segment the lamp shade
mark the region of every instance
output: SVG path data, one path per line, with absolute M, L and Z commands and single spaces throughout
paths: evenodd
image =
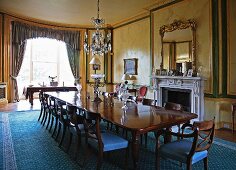
M 101 65 L 101 62 L 98 57 L 97 58 L 96 56 L 92 58 L 89 64 L 94 65 Z
M 124 74 L 121 79 L 122 80 L 131 80 L 130 75 L 126 74 Z

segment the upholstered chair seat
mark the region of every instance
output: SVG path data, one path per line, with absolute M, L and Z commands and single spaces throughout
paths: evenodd
M 192 141 L 187 140 L 183 139 L 184 140 L 175 141 L 171 143 L 168 143 L 164 145 L 161 145 L 159 149 L 160 153 L 161 156 L 164 157 L 177 160 L 177 161 L 185 163 L 186 161 L 187 163 L 188 156 L 192 147 Z M 201 160 L 202 160 L 208 156 L 208 152 L 209 151 L 205 150 L 200 152 L 195 152 L 193 156 L 192 157 L 192 164 L 193 164 Z
M 104 133 L 101 133 L 101 139 L 103 142 L 103 150 L 104 152 L 109 151 L 120 149 L 127 148 L 128 146 L 128 141 L 114 134 L 106 132 L 107 133 L 102 132 Z M 96 149 L 98 149 L 98 140 L 90 138 L 89 137 L 88 142 L 89 144 Z

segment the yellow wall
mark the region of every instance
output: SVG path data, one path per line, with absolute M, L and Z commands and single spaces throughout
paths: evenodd
M 236 95 L 236 75 L 235 77 L 236 69 L 236 31 L 236 1 L 234 0 L 228 0 L 228 90 L 227 88 L 228 94 L 235 95 Z
M 2 61 L 2 33 L 3 35 L 2 31 L 2 27 L 3 21 L 1 13 L 0 16 L 0 82 L 4 81 L 2 79 L 2 66 L 3 68 Z
M 130 24 L 114 29 L 113 36 L 113 46 L 114 44 L 113 51 L 114 52 L 113 59 L 113 68 L 114 72 L 113 77 L 114 83 L 118 83 L 121 82 L 121 78 L 124 73 L 124 61 L 123 59 L 133 58 L 137 58 L 138 60 L 138 73 L 136 76 L 137 80 L 135 80 L 135 84 L 142 85 L 149 85 L 150 78 L 149 76 L 151 71 L 150 64 L 150 19 L 149 17 Z
M 132 54 L 141 50 L 144 53 L 150 55 L 149 51 L 153 50 L 153 58 L 146 57 L 144 64 L 139 57 L 139 63 L 138 67 L 145 65 L 145 69 L 149 70 L 142 72 L 138 71 L 137 84 L 144 84 L 149 85 L 149 78 L 151 67 L 151 60 L 153 60 L 153 66 L 158 69 L 160 65 L 160 52 L 161 48 L 160 41 L 159 28 L 163 25 L 167 25 L 171 23 L 175 20 L 181 20 L 194 19 L 197 25 L 196 32 L 196 67 L 203 66 L 203 75 L 206 80 L 205 83 L 205 93 L 213 94 L 213 71 L 212 64 L 213 60 L 212 51 L 212 1 L 208 0 L 185 0 L 185 1 L 153 11 L 151 14 L 153 18 L 152 22 L 147 18 L 118 28 L 114 30 L 114 83 L 120 82 L 120 79 L 123 73 L 123 58 L 134 58 Z M 228 30 L 229 34 L 228 41 L 228 94 L 236 95 L 236 76 L 234 76 L 236 65 L 236 48 L 234 48 L 236 44 L 235 34 L 236 22 L 236 10 L 235 12 L 236 1 L 232 0 L 228 0 L 228 23 Z M 216 128 L 225 127 L 232 127 L 231 118 L 231 103 L 236 102 L 234 99 L 218 98 L 217 99 L 205 97 L 205 119 L 212 119 L 215 115 L 216 119 Z M 221 48 L 222 38 L 219 36 L 220 40 L 219 45 L 219 58 L 220 62 L 218 67 L 220 74 L 222 70 L 221 64 L 222 64 L 221 58 L 222 46 Z M 219 94 L 222 90 L 222 80 L 220 77 L 219 82 Z M 148 98 L 153 98 L 153 92 L 149 90 Z M 219 35 L 221 34 L 221 20 L 219 20 Z M 219 16 L 221 16 L 221 5 L 219 0 Z M 153 49 L 150 49 L 150 39 L 153 39 L 152 45 Z M 153 35 L 150 31 L 150 24 L 153 28 Z M 141 42 L 137 42 L 137 40 L 141 40 Z
M 187 0 L 165 8 L 158 10 L 153 12 L 154 20 L 154 67 L 159 69 L 161 60 L 161 38 L 159 34 L 159 30 L 162 25 L 167 25 L 171 24 L 175 20 L 185 20 L 192 19 L 196 21 L 197 28 L 196 29 L 196 63 L 197 69 L 199 66 L 203 66 L 203 76 L 208 80 L 205 83 L 205 92 L 212 93 L 212 72 L 211 61 L 212 61 L 211 52 L 211 4 L 209 0 Z

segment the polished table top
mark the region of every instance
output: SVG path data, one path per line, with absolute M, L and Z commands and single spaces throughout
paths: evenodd
M 79 108 L 84 108 L 92 112 L 100 113 L 102 118 L 115 124 L 121 127 L 132 130 L 137 131 L 140 133 L 144 133 L 150 131 L 170 127 L 179 124 L 184 123 L 192 119 L 197 118 L 197 115 L 195 114 L 181 111 L 167 110 L 161 107 L 155 106 L 147 106 L 140 103 L 137 104 L 132 102 L 127 102 L 128 109 L 126 111 L 122 109 L 123 103 L 119 100 L 115 98 L 113 100 L 114 104 L 110 104 L 109 100 L 103 97 L 99 97 L 104 101 L 100 103 L 92 102 L 92 96 L 89 100 L 84 94 L 79 99 L 76 92 L 48 92 L 45 93 L 55 97 L 68 103 L 76 106 Z
M 111 101 L 106 98 L 102 97 L 103 102 L 99 103 L 93 102 L 92 99 L 94 99 L 82 94 L 79 98 L 76 92 L 45 92 L 49 95 L 73 105 L 77 106 L 79 108 L 83 108 L 92 112 L 96 112 L 100 114 L 103 119 L 112 123 L 127 130 L 131 130 L 132 140 L 131 138 L 132 155 L 133 159 L 134 169 L 137 169 L 139 160 L 139 145 L 140 135 L 151 131 L 155 131 L 159 130 L 163 128 L 169 128 L 174 125 L 184 123 L 192 119 L 197 118 L 197 115 L 192 113 L 184 112 L 179 111 L 167 110 L 161 107 L 153 106 L 146 106 L 141 103 L 135 104 L 137 103 L 129 102 L 127 104 L 128 108 L 126 111 L 122 109 L 123 103 L 114 97 L 112 105 Z

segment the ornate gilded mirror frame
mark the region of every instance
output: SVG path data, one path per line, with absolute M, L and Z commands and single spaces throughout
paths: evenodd
M 195 73 L 196 69 L 196 24 L 194 20 L 190 19 L 186 21 L 178 20 L 176 20 L 172 23 L 169 25 L 164 25 L 161 27 L 160 28 L 159 33 L 161 37 L 161 57 L 160 70 L 163 70 L 163 62 L 164 58 L 163 51 L 163 39 L 166 32 L 172 32 L 176 30 L 180 30 L 184 29 L 191 28 L 192 34 L 192 64 L 192 68 Z

